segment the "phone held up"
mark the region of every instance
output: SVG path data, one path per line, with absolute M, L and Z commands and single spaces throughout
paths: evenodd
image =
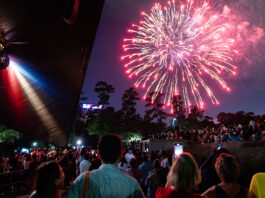
M 176 158 L 183 153 L 183 146 L 181 142 L 175 142 L 174 145 L 174 158 Z

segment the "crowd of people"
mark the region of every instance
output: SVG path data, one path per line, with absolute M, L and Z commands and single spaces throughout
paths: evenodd
M 64 149 L 66 150 L 55 149 L 43 150 L 35 149 L 29 154 L 18 154 L 11 156 L 2 157 L 0 164 L 0 172 L 5 172 L 23 170 L 27 171 L 27 183 L 28 189 L 31 193 L 30 198 L 49 197 L 53 197 L 57 198 L 64 197 L 126 197 L 144 197 L 151 198 L 156 197 L 160 198 L 165 197 L 240 197 L 265 197 L 264 183 L 265 173 L 261 173 L 254 175 L 249 189 L 239 184 L 238 181 L 240 177 L 240 168 L 235 157 L 229 154 L 229 151 L 223 148 L 216 150 L 199 168 L 193 156 L 189 153 L 183 153 L 178 156 L 174 156 L 173 152 L 157 151 L 158 152 L 145 153 L 133 148 L 124 148 L 118 135 L 110 134 L 102 137 L 99 143 L 98 150 L 94 150 L 84 147 L 81 149 Z M 59 189 L 64 189 L 64 194 L 62 195 Z
M 171 131 L 167 133 L 164 132 L 159 134 L 150 135 L 148 139 L 181 139 L 186 141 L 191 144 L 195 143 L 199 144 L 210 143 L 233 142 L 238 142 L 246 140 L 256 140 L 265 139 L 265 127 L 264 122 L 251 120 L 248 126 L 244 126 L 241 124 L 235 124 L 227 126 L 211 127 L 189 130 L 179 130 L 175 131 L 175 133 Z

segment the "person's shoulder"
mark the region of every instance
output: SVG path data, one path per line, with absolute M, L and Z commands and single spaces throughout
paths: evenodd
M 216 186 L 213 186 L 211 187 L 205 191 L 202 195 L 203 196 L 209 197 L 207 198 L 215 197 L 216 193 Z
M 143 161 L 139 166 L 139 169 L 143 168 L 145 164 Z
M 137 185 L 138 187 L 138 183 L 136 179 L 128 174 L 127 172 L 121 171 L 119 169 L 119 172 L 121 179 L 125 180 L 133 186 Z M 127 168 L 126 170 L 128 170 Z
M 79 183 L 84 182 L 85 174 L 86 176 L 87 171 L 86 171 L 82 173 L 75 179 L 74 183 L 76 184 Z
M 262 178 L 265 179 L 265 173 L 257 173 L 253 175 L 253 178 L 260 178 L 258 179 Z
M 163 198 L 161 197 L 165 198 L 170 197 L 170 196 L 173 192 L 173 190 L 169 187 L 159 187 L 156 192 L 156 198 Z
M 30 198 L 39 198 L 39 196 L 37 192 L 35 191 L 33 192 L 32 193 L 29 197 Z

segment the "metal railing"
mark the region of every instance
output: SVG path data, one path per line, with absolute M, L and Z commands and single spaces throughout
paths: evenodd
M 26 186 L 26 183 L 28 175 L 27 171 L 23 170 L 19 171 L 17 171 L 2 173 L 0 173 L 0 192 L 2 193 L 7 192 L 13 190 L 13 188 L 22 187 L 22 186 Z

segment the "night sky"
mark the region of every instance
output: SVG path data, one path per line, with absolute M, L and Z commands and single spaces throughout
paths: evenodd
M 240 54 L 236 59 L 236 63 L 238 66 L 238 76 L 227 76 L 226 80 L 231 88 L 231 92 L 226 92 L 222 89 L 212 80 L 210 84 L 220 102 L 219 106 L 211 104 L 209 97 L 203 97 L 206 104 L 206 114 L 214 117 L 220 112 L 235 112 L 242 110 L 247 112 L 251 111 L 257 114 L 265 114 L 265 76 L 264 78 L 265 70 L 265 36 L 264 32 L 265 26 L 265 2 L 262 0 L 241 0 L 237 1 L 223 1 L 218 5 L 233 25 L 237 34 L 236 41 Z M 126 31 L 132 23 L 137 23 L 140 18 L 140 12 L 145 9 L 148 13 L 154 2 L 153 0 L 108 0 L 105 4 L 94 44 L 83 87 L 83 91 L 88 98 L 87 103 L 97 103 L 97 96 L 94 90 L 94 85 L 99 81 L 105 81 L 111 84 L 115 87 L 115 93 L 111 96 L 110 105 L 114 106 L 117 111 L 121 106 L 121 99 L 123 92 L 134 84 L 134 78 L 128 79 L 123 67 L 123 63 L 120 59 L 122 52 L 121 46 L 123 38 L 127 35 Z M 143 113 L 144 100 L 140 100 L 138 107 L 138 112 Z M 142 98 L 144 91 L 140 88 L 137 88 Z M 165 4 L 165 1 L 161 0 L 161 4 Z

